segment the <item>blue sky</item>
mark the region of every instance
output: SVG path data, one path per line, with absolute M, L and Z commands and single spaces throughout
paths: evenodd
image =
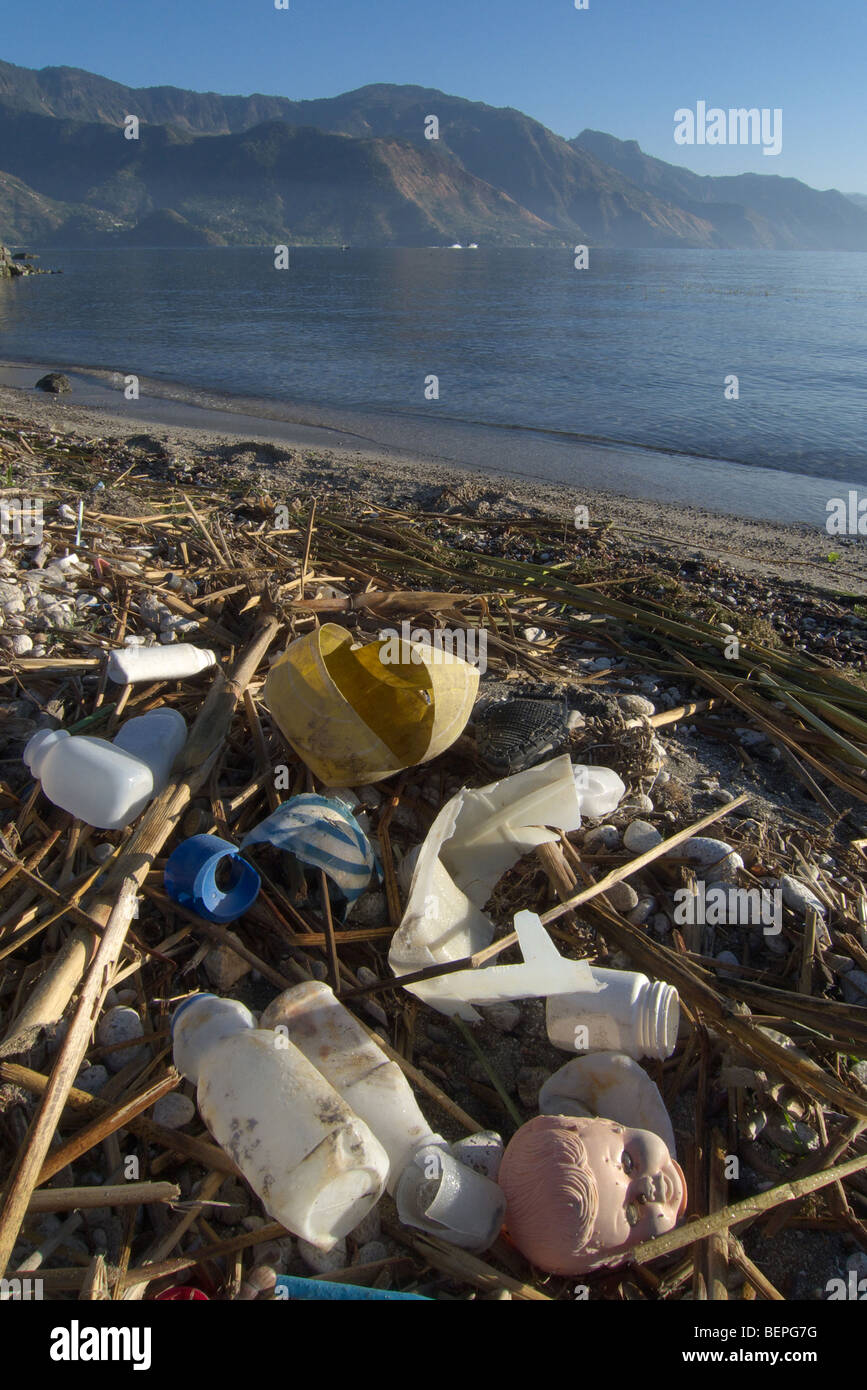
M 866 7 L 862 0 L 655 0 L 589 0 L 589 9 L 576 11 L 573 0 L 288 0 L 289 9 L 276 11 L 273 0 L 74 0 L 43 0 L 25 6 L 8 0 L 0 58 L 29 67 L 65 65 L 85 68 L 134 86 L 165 84 L 231 93 L 259 91 L 299 98 L 331 95 L 372 82 L 417 83 L 495 105 L 515 105 L 567 137 L 588 126 L 639 141 L 645 151 L 704 173 L 762 172 L 802 178 L 813 186 L 867 192 Z M 674 111 L 703 100 L 710 106 L 782 108 L 782 152 L 773 158 L 756 146 L 678 146 L 673 142 Z

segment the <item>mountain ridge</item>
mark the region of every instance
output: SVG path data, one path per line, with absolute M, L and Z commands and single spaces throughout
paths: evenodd
M 337 96 L 299 100 L 262 94 L 228 96 L 167 86 L 136 89 L 78 68 L 52 67 L 35 70 L 0 61 L 0 227 L 8 240 L 69 240 L 89 244 L 144 238 L 159 231 L 199 244 L 273 239 L 383 245 L 482 240 L 491 245 L 566 245 L 571 242 L 632 248 L 659 247 L 867 250 L 867 211 L 856 198 L 768 175 L 704 176 L 644 154 L 637 143 L 589 130 L 568 141 L 514 107 L 491 107 L 427 87 L 374 83 Z M 140 118 L 140 141 L 126 141 L 119 129 L 130 114 Z M 426 119 L 439 120 L 439 140 L 425 139 Z

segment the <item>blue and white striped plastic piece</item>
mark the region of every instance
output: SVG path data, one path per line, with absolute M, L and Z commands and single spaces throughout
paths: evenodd
M 266 842 L 291 853 L 306 865 L 323 870 L 351 905 L 365 892 L 374 869 L 380 875 L 379 865 L 370 841 L 344 801 L 311 793 L 297 796 L 284 803 L 245 836 L 241 847 Z

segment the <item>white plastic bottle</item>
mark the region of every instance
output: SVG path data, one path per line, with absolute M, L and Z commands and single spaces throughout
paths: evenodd
M 637 1060 L 645 1057 L 663 1059 L 671 1055 L 676 1047 L 679 1022 L 679 997 L 675 988 L 663 982 L 652 982 L 641 973 L 590 967 L 594 982 L 602 987 L 595 993 L 573 993 L 547 996 L 546 1020 L 549 1039 L 554 1046 L 569 1052 L 590 1052 L 609 1051 L 622 1053 Z
M 401 1220 L 465 1248 L 483 1250 L 493 1242 L 502 1224 L 505 1206 L 499 1186 L 451 1156 L 447 1140 L 431 1130 L 404 1075 L 323 982 L 308 982 L 279 994 L 260 1018 L 260 1028 L 279 1029 L 314 1065 L 381 1142 L 389 1158 L 388 1191 L 396 1197 Z
M 150 768 L 153 778 L 153 794 L 159 794 L 167 784 L 173 763 L 185 744 L 187 735 L 186 721 L 178 711 L 165 705 L 142 716 L 134 717 L 123 724 L 113 741 L 113 745 L 143 762 Z
M 357 1226 L 381 1196 L 388 1172 L 388 1156 L 380 1143 L 303 1054 L 282 1036 L 257 1028 L 252 1014 L 239 1002 L 200 994 L 182 1004 L 172 1018 L 174 1064 L 196 1086 L 199 1111 L 217 1142 L 230 1154 L 270 1215 L 295 1234 L 326 1251 Z
M 213 650 L 199 648 L 191 644 L 174 644 L 148 647 L 120 648 L 109 653 L 107 669 L 109 677 L 117 683 L 128 684 L 149 681 L 178 680 L 192 676 L 216 664 L 216 655 Z
M 54 804 L 97 829 L 121 829 L 130 824 L 166 782 L 171 765 L 187 738 L 185 721 L 177 711 L 161 709 L 127 722 L 113 742 L 84 735 L 71 736 L 66 730 L 42 730 L 33 735 L 24 748 L 23 759 L 34 776 L 40 779 L 45 796 Z

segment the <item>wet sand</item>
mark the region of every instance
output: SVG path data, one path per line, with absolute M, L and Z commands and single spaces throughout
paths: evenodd
M 491 520 L 512 515 L 517 507 L 562 518 L 564 527 L 574 526 L 575 506 L 587 506 L 590 524 L 608 523 L 616 530 L 625 548 L 672 548 L 686 559 L 707 555 L 738 571 L 832 593 L 867 595 L 867 537 L 829 536 L 821 526 L 777 522 L 718 512 L 702 505 L 678 504 L 615 492 L 603 485 L 611 472 L 603 458 L 586 457 L 581 487 L 491 469 L 457 465 L 429 452 L 389 447 L 346 428 L 344 416 L 329 424 L 321 409 L 314 421 L 245 413 L 246 402 L 228 402 L 199 393 L 200 404 L 143 389 L 139 401 L 126 402 L 112 373 L 77 375 L 66 369 L 74 390 L 57 397 L 33 390 L 36 381 L 52 365 L 0 363 L 0 410 L 28 422 L 87 437 L 128 439 L 148 433 L 175 455 L 207 461 L 218 481 L 220 465 L 229 457 L 233 473 L 245 472 L 256 482 L 266 481 L 273 497 L 285 486 L 287 499 L 298 486 L 298 467 L 303 467 L 305 486 L 321 484 L 323 491 L 395 506 L 432 506 L 447 488 L 473 512 L 481 502 Z M 829 483 L 806 478 L 800 481 L 829 491 Z

